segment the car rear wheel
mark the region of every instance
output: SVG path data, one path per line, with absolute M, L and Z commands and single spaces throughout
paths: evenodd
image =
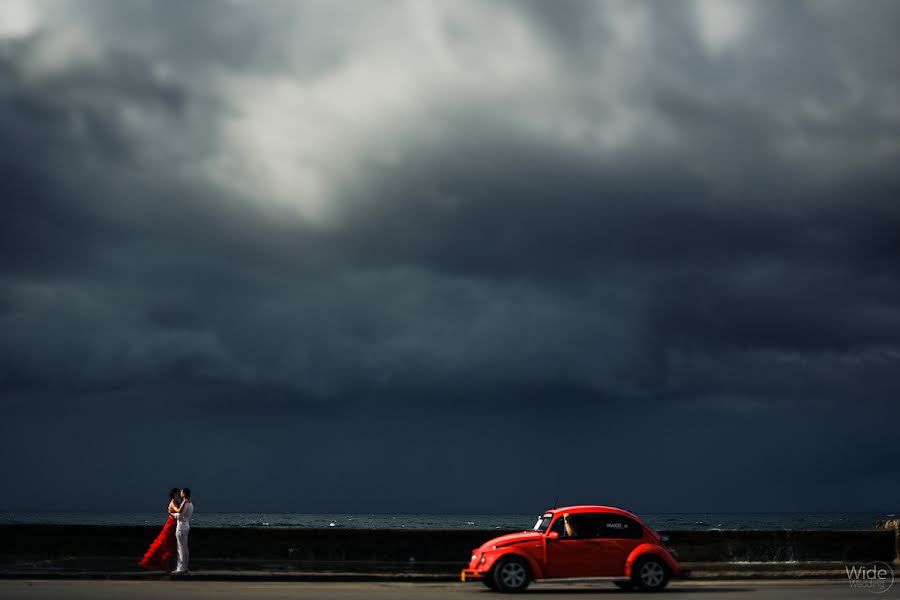
M 528 564 L 521 558 L 514 556 L 508 556 L 500 559 L 491 571 L 491 578 L 495 589 L 501 592 L 512 593 L 524 591 L 528 586 L 531 580 L 531 573 Z
M 668 568 L 662 560 L 654 556 L 648 556 L 637 560 L 632 571 L 632 582 L 635 588 L 641 591 L 659 591 L 666 587 L 669 577 Z

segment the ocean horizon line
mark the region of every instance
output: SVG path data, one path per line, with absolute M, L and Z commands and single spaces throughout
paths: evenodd
M 377 529 L 474 529 L 525 530 L 534 526 L 535 513 L 360 513 L 344 512 L 322 513 L 248 512 L 206 512 L 201 509 L 195 512 L 192 520 L 197 526 L 250 528 L 255 527 Z M 763 530 L 808 529 L 872 529 L 877 522 L 893 517 L 894 513 L 875 511 L 833 512 L 794 512 L 662 513 L 642 512 L 636 513 L 649 527 L 662 530 L 756 529 Z M 137 512 L 61 511 L 0 511 L 0 524 L 13 525 L 71 525 L 138 526 L 158 525 L 167 519 L 163 510 Z

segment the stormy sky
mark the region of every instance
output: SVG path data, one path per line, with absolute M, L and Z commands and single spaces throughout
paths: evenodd
M 0 509 L 154 511 L 173 485 L 189 485 L 203 511 L 388 512 L 539 512 L 554 502 L 618 504 L 640 512 L 890 510 L 900 507 L 900 463 L 896 460 L 900 357 L 900 5 L 894 2 L 646 2 L 410 1 L 285 2 L 3 1 L 0 10 L 0 467 L 4 491 Z

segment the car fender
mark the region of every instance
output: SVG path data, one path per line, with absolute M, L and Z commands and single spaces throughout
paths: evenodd
M 642 556 L 651 555 L 657 556 L 665 562 L 673 574 L 679 574 L 681 570 L 680 564 L 662 547 L 656 544 L 650 543 L 643 543 L 636 547 L 629 555 L 626 561 L 625 572 L 625 577 L 631 577 L 632 569 L 633 564 Z
M 491 570 L 498 561 L 507 556 L 514 555 L 526 561 L 531 569 L 532 579 L 543 579 L 543 571 L 539 562 L 534 557 L 523 551 L 513 548 L 509 548 L 509 549 L 495 557 L 492 562 L 490 568 Z

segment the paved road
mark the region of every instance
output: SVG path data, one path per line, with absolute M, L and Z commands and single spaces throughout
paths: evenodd
M 443 584 L 408 583 L 315 583 L 176 581 L 26 581 L 0 580 L 0 598 L 13 600 L 80 599 L 100 600 L 176 598 L 180 600 L 199 598 L 266 600 L 270 599 L 375 600 L 468 599 L 537 598 L 596 597 L 609 598 L 672 598 L 676 600 L 708 600 L 721 598 L 727 600 L 836 600 L 900 598 L 900 583 L 881 595 L 850 588 L 847 582 L 709 582 L 699 583 L 675 582 L 662 594 L 646 595 L 623 592 L 609 584 L 558 585 L 535 584 L 522 596 L 507 596 L 490 592 L 480 584 L 447 583 Z

